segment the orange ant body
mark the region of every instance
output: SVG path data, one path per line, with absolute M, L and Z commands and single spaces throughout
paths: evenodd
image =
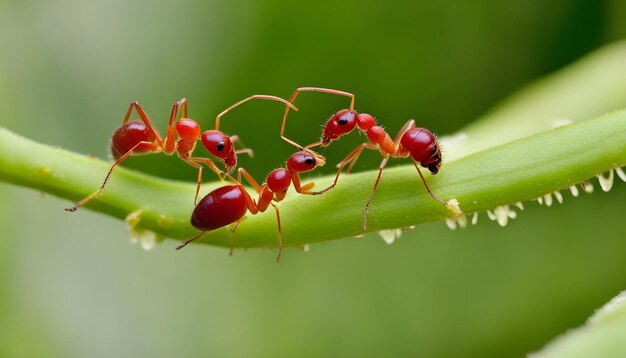
M 253 95 L 234 104 L 217 115 L 215 129 L 206 131 L 200 135 L 201 128 L 196 121 L 187 118 L 188 106 L 185 98 L 175 103 L 172 108 L 166 132 L 166 136 L 164 140 L 151 120 L 136 100 L 132 102 L 127 111 L 122 124 L 113 134 L 110 149 L 115 161 L 108 171 L 102 184 L 99 189 L 78 202 L 72 207 L 65 210 L 72 212 L 91 200 L 102 192 L 114 168 L 130 156 L 163 152 L 169 156 L 175 152 L 181 160 L 198 169 L 198 179 L 194 202 L 196 203 L 202 180 L 202 162 L 216 173 L 221 180 L 237 166 L 237 154 L 244 153 L 253 156 L 253 151 L 248 148 L 235 150 L 233 143 L 239 138 L 235 135 L 228 136 L 219 130 L 220 118 L 236 107 L 253 99 L 273 100 L 282 102 L 291 108 L 298 109 L 280 97 L 261 95 Z M 206 148 L 211 154 L 223 161 L 226 169 L 225 174 L 210 158 L 193 157 L 192 153 L 199 137 Z M 137 110 L 140 120 L 129 121 L 133 109 Z
M 324 161 L 307 152 L 302 151 L 294 154 L 287 160 L 285 168 L 275 169 L 268 175 L 264 184 L 259 185 L 245 169 L 239 167 L 237 180 L 231 177 L 235 184 L 219 187 L 208 194 L 198 202 L 191 216 L 191 224 L 202 233 L 184 242 L 175 248 L 179 250 L 191 242 L 204 236 L 210 231 L 223 227 L 230 224 L 235 224 L 233 232 L 239 222 L 244 219 L 245 213 L 250 212 L 253 216 L 260 212 L 265 212 L 270 205 L 275 209 L 279 234 L 278 245 L 279 252 L 276 259 L 278 263 L 282 254 L 283 242 L 279 208 L 273 203 L 282 201 L 285 197 L 288 189 L 292 185 L 299 194 L 313 194 L 310 190 L 314 185 L 313 181 L 301 186 L 299 174 L 313 170 L 320 165 L 324 165 Z M 240 182 L 242 174 L 258 193 L 258 198 L 256 203 Z
M 393 139 L 381 126 L 377 125 L 373 116 L 363 113 L 359 114 L 354 109 L 355 97 L 352 93 L 330 89 L 313 87 L 302 87 L 295 90 L 288 102 L 292 103 L 300 92 L 319 92 L 351 97 L 350 109 L 343 109 L 334 114 L 325 124 L 320 141 L 302 147 L 284 136 L 285 126 L 289 110 L 288 106 L 285 111 L 280 133 L 281 138 L 291 144 L 304 150 L 320 145 L 325 147 L 342 136 L 348 134 L 356 127 L 367 136 L 368 141 L 360 145 L 338 164 L 338 170 L 333 182 L 328 188 L 313 193 L 321 194 L 331 189 L 336 185 L 342 169 L 349 164 L 347 172 L 351 171 L 363 149 L 378 150 L 383 157 L 375 183 L 365 207 L 364 214 L 363 230 L 366 230 L 369 207 L 380 180 L 384 168 L 390 157 L 399 158 L 411 157 L 414 165 L 426 189 L 432 198 L 446 206 L 449 204 L 436 196 L 430 189 L 418 165 L 428 169 L 433 174 L 437 174 L 442 162 L 441 151 L 434 135 L 426 129 L 417 127 L 414 120 L 407 121 Z

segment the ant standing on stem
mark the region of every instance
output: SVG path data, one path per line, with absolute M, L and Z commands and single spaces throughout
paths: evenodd
M 431 191 L 418 165 L 428 169 L 433 175 L 438 173 L 442 160 L 441 151 L 434 135 L 428 129 L 416 127 L 415 121 L 411 119 L 406 122 L 393 140 L 385 130 L 377 124 L 373 116 L 363 113 L 359 114 L 354 109 L 355 96 L 351 93 L 332 89 L 312 87 L 302 87 L 295 90 L 289 100 L 292 104 L 300 92 L 319 92 L 351 97 L 350 109 L 343 109 L 331 116 L 324 127 L 321 140 L 303 147 L 284 136 L 285 125 L 290 107 L 286 107 L 280 132 L 281 138 L 291 144 L 304 150 L 320 145 L 326 147 L 342 136 L 349 133 L 356 127 L 367 136 L 368 141 L 360 145 L 338 164 L 338 171 L 332 184 L 327 188 L 312 194 L 321 194 L 334 187 L 344 166 L 349 164 L 347 171 L 349 173 L 353 167 L 362 151 L 366 148 L 379 151 L 383 157 L 375 183 L 364 209 L 363 231 L 366 230 L 370 204 L 381 178 L 382 172 L 390 157 L 399 158 L 405 158 L 410 156 L 417 171 L 427 191 L 432 198 L 455 211 L 460 210 L 456 204 L 442 200 Z
M 310 195 L 315 194 L 309 190 L 314 186 L 314 181 L 301 185 L 299 174 L 313 170 L 317 167 L 325 164 L 323 157 L 315 156 L 307 152 L 302 151 L 294 154 L 287 160 L 285 168 L 278 168 L 269 173 L 265 182 L 261 186 L 244 168 L 239 168 L 237 180 L 229 176 L 235 184 L 223 186 L 214 190 L 201 199 L 194 209 L 191 218 L 191 224 L 198 230 L 203 232 L 177 246 L 178 251 L 190 243 L 204 236 L 211 231 L 234 223 L 233 234 L 239 222 L 243 220 L 248 210 L 253 216 L 260 212 L 265 212 L 270 205 L 275 209 L 278 228 L 278 254 L 275 262 L 279 262 L 282 252 L 283 242 L 279 208 L 272 202 L 279 202 L 285 198 L 288 188 L 293 185 L 297 193 Z M 240 182 L 242 176 L 251 184 L 258 194 L 256 203 Z M 234 248 L 234 236 L 231 248 L 231 255 Z
M 101 194 L 114 168 L 131 155 L 137 155 L 157 153 L 161 152 L 170 155 L 176 152 L 181 160 L 198 169 L 198 176 L 196 192 L 194 198 L 195 205 L 202 181 L 202 163 L 206 164 L 222 181 L 237 165 L 237 154 L 243 153 L 253 156 L 253 151 L 248 148 L 235 150 L 233 143 L 239 139 L 236 135 L 228 136 L 219 130 L 220 118 L 237 106 L 254 99 L 258 99 L 279 101 L 297 111 L 296 107 L 280 97 L 264 95 L 253 95 L 232 105 L 217 115 L 215 129 L 206 131 L 200 136 L 200 127 L 196 121 L 187 118 L 188 106 L 185 98 L 175 103 L 172 108 L 166 132 L 166 138 L 162 138 L 158 130 L 137 101 L 132 102 L 127 111 L 122 124 L 113 134 L 110 149 L 115 161 L 108 171 L 100 188 L 77 203 L 73 207 L 64 209 L 72 213 L 95 197 Z M 210 158 L 193 157 L 192 153 L 199 137 L 205 147 L 210 153 L 224 162 L 226 172 L 221 171 Z M 129 121 L 133 108 L 136 110 L 141 120 Z

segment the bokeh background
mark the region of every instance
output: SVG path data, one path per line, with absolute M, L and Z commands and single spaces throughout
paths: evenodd
M 626 286 L 623 218 L 626 186 L 620 183 L 608 194 L 599 191 L 548 209 L 532 204 L 505 229 L 484 219 L 475 227 L 452 232 L 441 223 L 420 226 L 389 247 L 376 235 L 312 246 L 310 253 L 289 248 L 278 266 L 271 251 L 251 250 L 228 257 L 226 250 L 198 244 L 181 255 L 173 250 L 176 243 L 169 240 L 149 253 L 129 244 L 127 230 L 123 222 L 86 210 L 70 216 L 62 210 L 70 202 L 10 185 L 0 183 L 0 356 L 162 357 L 179 356 L 261 357 L 354 356 L 513 357 L 537 350 L 557 335 L 584 322 L 592 312 Z M 555 71 L 600 46 L 626 37 L 626 7 L 622 1 L 485 1 L 481 2 L 267 1 L 240 0 L 224 1 L 15 1 L 0 1 L 0 125 L 35 140 L 105 158 L 111 133 L 119 125 L 130 100 L 138 99 L 163 131 L 172 102 L 184 96 L 190 100 L 190 116 L 208 128 L 217 113 L 239 99 L 258 92 L 288 97 L 297 86 L 320 86 L 356 92 L 358 109 L 376 114 L 392 133 L 410 117 L 441 134 L 453 132 L 480 116 L 494 104 L 535 79 Z M 294 149 L 278 139 L 282 105 L 257 101 L 228 114 L 221 127 L 228 133 L 238 133 L 258 156 L 240 162 L 258 178 L 284 162 Z M 317 139 L 326 116 L 347 105 L 346 99 L 320 94 L 300 95 L 300 112 L 291 116 L 287 131 L 292 138 L 308 143 Z M 125 165 L 163 177 L 194 181 L 195 171 L 171 156 L 132 157 Z M 324 151 L 331 162 L 336 162 L 359 142 L 357 135 Z M 370 153 L 360 159 L 357 170 L 374 169 L 380 158 Z M 333 172 L 329 165 L 321 173 Z

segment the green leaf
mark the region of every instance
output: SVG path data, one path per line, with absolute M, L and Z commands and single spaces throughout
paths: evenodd
M 626 342 L 624 339 L 624 332 L 626 332 L 626 291 L 620 294 L 596 312 L 588 321 L 584 326 L 568 332 L 562 336 L 560 336 L 539 352 L 529 356 L 536 358 L 568 357 L 571 358 L 582 357 L 622 357 L 626 356 Z

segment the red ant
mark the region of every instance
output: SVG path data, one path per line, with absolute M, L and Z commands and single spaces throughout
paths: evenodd
M 332 115 L 325 125 L 321 140 L 303 147 L 284 136 L 284 130 L 289 110 L 288 106 L 285 111 L 280 133 L 281 138 L 291 144 L 304 150 L 320 145 L 325 147 L 342 136 L 349 133 L 356 127 L 367 136 L 368 142 L 361 144 L 338 164 L 338 171 L 332 184 L 327 188 L 312 194 L 321 194 L 333 188 L 337 183 L 340 174 L 345 165 L 349 164 L 347 172 L 351 171 L 363 149 L 379 150 L 383 157 L 374 186 L 365 207 L 363 229 L 366 230 L 369 207 L 377 187 L 381 178 L 382 172 L 390 157 L 405 158 L 410 156 L 427 191 L 431 197 L 448 207 L 448 202 L 442 200 L 431 191 L 422 173 L 417 164 L 427 169 L 433 174 L 437 174 L 441 165 L 442 160 L 441 151 L 434 135 L 428 129 L 416 127 L 414 119 L 407 121 L 393 140 L 383 128 L 377 125 L 373 116 L 364 113 L 358 114 L 354 109 L 355 96 L 351 93 L 332 89 L 309 87 L 302 87 L 295 90 L 288 102 L 292 103 L 300 92 L 319 92 L 351 97 L 350 109 L 343 109 Z
M 278 263 L 282 254 L 283 242 L 279 208 L 272 202 L 279 202 L 285 198 L 288 189 L 292 184 L 298 193 L 311 195 L 310 189 L 314 186 L 314 181 L 301 185 L 299 174 L 313 170 L 318 166 L 325 164 L 323 160 L 309 153 L 301 151 L 294 154 L 286 161 L 286 168 L 279 168 L 274 170 L 268 175 L 264 184 L 260 186 L 245 169 L 239 167 L 237 180 L 231 177 L 235 184 L 220 187 L 207 194 L 196 206 L 191 217 L 191 224 L 198 230 L 204 232 L 176 246 L 177 251 L 193 241 L 205 236 L 208 232 L 234 223 L 232 233 L 248 211 L 253 215 L 261 212 L 265 212 L 270 205 L 275 209 L 278 227 L 278 254 L 276 259 Z M 242 174 L 258 193 L 258 198 L 256 203 L 240 182 Z M 231 254 L 234 247 L 234 240 L 231 249 Z
M 237 163 L 236 154 L 245 153 L 252 157 L 253 153 L 249 148 L 235 150 L 233 143 L 239 139 L 236 135 L 229 136 L 218 130 L 221 117 L 236 107 L 253 99 L 262 99 L 280 101 L 297 111 L 297 108 L 285 100 L 279 97 L 264 95 L 253 95 L 232 105 L 217 115 L 215 129 L 205 131 L 200 137 L 200 127 L 196 121 L 186 118 L 188 110 L 187 100 L 184 98 L 174 104 L 172 108 L 166 132 L 166 136 L 164 140 L 150 119 L 136 100 L 132 102 L 127 111 L 122 124 L 113 134 L 111 142 L 111 153 L 116 160 L 110 168 L 100 188 L 77 203 L 72 207 L 64 210 L 73 212 L 102 192 L 114 168 L 131 155 L 137 155 L 157 153 L 161 152 L 170 155 L 176 152 L 181 160 L 198 169 L 198 179 L 194 202 L 196 203 L 202 180 L 202 162 L 216 173 L 221 180 L 235 168 Z M 205 147 L 210 153 L 224 162 L 226 169 L 225 173 L 216 166 L 210 158 L 192 157 L 192 153 L 199 137 Z M 134 108 L 137 112 L 141 120 L 128 121 Z

